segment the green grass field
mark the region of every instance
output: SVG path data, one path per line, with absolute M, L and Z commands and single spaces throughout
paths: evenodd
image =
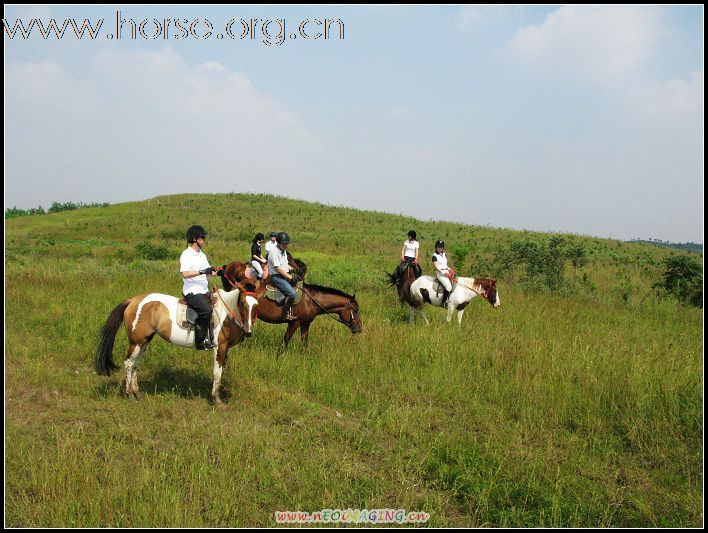
M 431 326 L 407 324 L 408 310 L 400 307 L 395 292 L 384 284 L 383 270 L 393 271 L 407 230 L 417 228 L 425 271 L 434 239 L 470 244 L 472 253 L 460 274 L 486 276 L 474 268 L 507 241 L 524 238 L 542 240 L 548 235 L 407 218 L 260 195 L 176 195 L 145 201 L 5 220 L 5 525 L 12 527 L 123 527 L 276 526 L 275 511 L 390 508 L 431 513 L 427 526 L 633 526 L 700 527 L 703 523 L 702 311 L 654 297 L 650 286 L 661 278 L 661 260 L 674 252 L 667 249 L 573 235 L 563 237 L 592 251 L 580 272 L 567 271 L 568 289 L 560 292 L 530 290 L 513 272 L 497 281 L 502 305 L 497 311 L 480 298 L 469 305 L 461 326 L 444 324 L 444 310 L 426 307 Z M 181 293 L 178 260 L 186 229 L 197 222 L 211 233 L 205 251 L 215 266 L 248 257 L 250 240 L 256 232 L 286 229 L 294 240 L 290 250 L 308 263 L 308 281 L 355 292 L 362 308 L 363 334 L 355 336 L 332 319 L 318 317 L 310 331 L 310 348 L 304 352 L 297 335 L 283 358 L 274 359 L 285 327 L 258 323 L 254 337 L 231 351 L 223 379 L 226 408 L 210 403 L 212 353 L 177 348 L 156 337 L 148 350 L 139 374 L 144 400 L 130 402 L 121 393 L 122 372 L 109 378 L 96 376 L 92 360 L 98 332 L 113 307 L 125 298 L 144 292 Z M 136 257 L 136 246 L 143 241 L 166 247 L 171 258 L 156 261 Z M 128 343 L 120 331 L 113 358 L 121 362 Z

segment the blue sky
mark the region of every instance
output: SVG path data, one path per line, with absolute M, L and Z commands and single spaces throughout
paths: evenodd
M 567 232 L 627 239 L 636 237 L 703 242 L 703 7 L 456 6 L 444 7 L 246 7 L 128 6 L 72 7 L 13 6 L 5 9 L 5 22 L 75 18 L 105 19 L 100 38 L 77 40 L 70 32 L 62 38 L 5 39 L 5 206 L 48 206 L 52 201 L 119 202 L 181 192 L 266 192 L 333 204 L 498 227 Z M 288 37 L 281 46 L 265 46 L 258 30 L 255 39 L 174 39 L 108 39 L 118 9 L 124 19 L 209 19 L 219 33 L 230 19 L 284 19 Z M 345 38 L 291 39 L 301 21 L 342 19 Z

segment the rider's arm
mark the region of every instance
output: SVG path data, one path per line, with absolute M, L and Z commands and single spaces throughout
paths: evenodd
M 404 261 L 405 253 L 405 247 L 406 249 L 405 244 L 402 248 L 401 255 L 401 261 Z
M 278 266 L 276 269 L 278 273 L 287 279 L 291 281 L 292 277 L 285 268 Z
M 199 271 L 184 271 L 180 273 L 183 275 L 183 279 L 188 279 L 196 277 L 202 275 Z M 217 276 L 216 271 L 212 271 L 211 276 Z
M 417 264 L 418 262 L 419 251 L 419 247 L 416 247 L 416 251 L 415 258 L 414 262 Z

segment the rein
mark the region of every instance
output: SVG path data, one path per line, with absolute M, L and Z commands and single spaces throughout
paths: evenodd
M 224 300 L 217 289 L 216 292 L 217 295 L 226 308 L 229 313 L 237 325 L 243 329 L 243 324 L 241 321 Z M 241 295 L 239 293 L 239 299 Z
M 353 322 L 353 311 L 351 311 L 352 318 L 351 318 L 350 322 L 346 322 L 342 320 L 337 316 L 332 316 L 332 313 L 336 313 L 336 310 L 330 311 L 324 308 L 312 295 L 309 290 L 306 289 L 303 284 L 302 290 L 315 304 L 331 318 L 347 326 L 351 329 Z
M 471 287 L 462 283 L 461 284 L 458 280 L 457 285 L 458 285 L 468 289 L 474 292 L 479 296 L 483 297 L 489 301 L 488 290 L 482 292 L 478 291 L 473 287 Z

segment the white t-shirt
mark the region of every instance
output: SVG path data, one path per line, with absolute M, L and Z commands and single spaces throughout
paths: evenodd
M 266 243 L 265 246 L 265 252 L 267 256 L 277 245 L 277 241 L 273 241 L 269 239 Z
M 417 241 L 413 241 L 407 240 L 404 243 L 405 250 L 404 253 L 404 257 L 409 257 L 416 258 L 416 252 L 421 244 Z
M 206 256 L 201 250 L 195 252 L 190 246 L 181 254 L 180 261 L 180 272 L 197 271 L 208 268 L 210 265 Z M 209 292 L 207 277 L 206 275 L 200 275 L 195 277 L 187 279 L 183 279 L 183 294 L 186 295 L 190 293 L 195 294 L 204 294 Z

